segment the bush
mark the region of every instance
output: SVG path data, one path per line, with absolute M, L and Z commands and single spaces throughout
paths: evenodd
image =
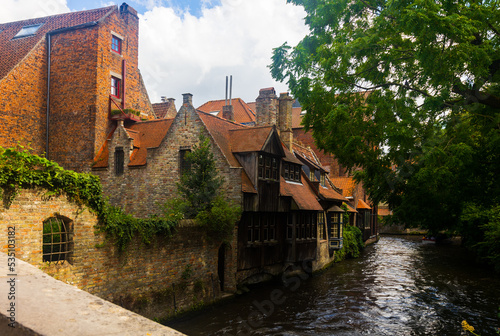
M 204 228 L 210 238 L 219 241 L 228 242 L 232 236 L 234 227 L 241 214 L 241 210 L 240 207 L 232 205 L 225 200 L 221 194 L 215 198 L 210 209 L 199 212 L 195 219 L 198 225 Z

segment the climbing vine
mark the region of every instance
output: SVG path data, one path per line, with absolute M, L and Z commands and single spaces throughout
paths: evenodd
M 127 214 L 120 208 L 113 206 L 103 197 L 102 186 L 98 177 L 87 173 L 77 173 L 73 171 L 64 169 L 56 163 L 47 159 L 31 153 L 27 148 L 19 145 L 15 148 L 0 148 L 0 195 L 5 206 L 9 206 L 18 194 L 20 189 L 33 189 L 40 188 L 46 190 L 45 197 L 50 198 L 55 196 L 66 195 L 68 200 L 82 206 L 87 206 L 99 218 L 98 232 L 103 232 L 114 241 L 119 251 L 123 251 L 134 236 L 139 235 L 144 243 L 149 244 L 154 235 L 171 236 L 178 221 L 176 216 L 168 218 L 154 216 L 144 219 Z

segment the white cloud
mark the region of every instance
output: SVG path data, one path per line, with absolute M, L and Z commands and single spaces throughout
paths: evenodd
M 70 11 L 65 0 L 46 0 L 42 1 L 38 0 L 2 0 L 0 15 L 0 23 L 10 22 L 33 18 L 42 17 L 57 14 L 68 12 Z
M 254 101 L 260 88 L 274 86 L 278 93 L 288 90 L 284 83 L 276 83 L 271 77 L 267 66 L 271 63 L 272 48 L 277 47 L 286 41 L 293 46 L 308 32 L 302 19 L 305 15 L 302 8 L 287 4 L 285 0 L 221 0 L 222 5 L 210 8 L 203 8 L 201 17 L 192 16 L 188 13 L 164 7 L 156 7 L 140 16 L 140 40 L 139 65 L 152 102 L 158 102 L 161 95 L 176 98 L 179 106 L 183 93 L 191 92 L 196 106 L 213 99 L 223 99 L 225 92 L 225 75 L 233 75 L 233 98 L 239 97 L 248 102 Z

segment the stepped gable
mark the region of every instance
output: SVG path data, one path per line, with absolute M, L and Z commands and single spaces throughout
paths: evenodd
M 0 24 L 0 79 L 4 78 L 13 68 L 29 54 L 31 50 L 43 40 L 47 33 L 59 29 L 71 27 L 96 22 L 105 17 L 114 10 L 119 10 L 116 5 L 107 7 L 83 11 L 74 12 L 13 22 Z M 14 37 L 23 27 L 28 26 L 37 25 L 42 24 L 35 34 L 24 37 Z
M 239 123 L 245 124 L 250 123 L 255 123 L 256 119 L 255 114 L 251 108 L 240 98 L 233 98 L 231 103 L 233 107 L 234 113 L 234 120 Z M 198 106 L 198 110 L 207 113 L 213 113 L 217 112 L 216 116 L 222 117 L 222 109 L 226 104 L 226 100 L 213 100 L 207 102 L 199 107 Z

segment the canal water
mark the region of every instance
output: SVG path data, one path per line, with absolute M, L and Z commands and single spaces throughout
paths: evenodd
M 166 324 L 190 336 L 203 335 L 278 335 L 282 336 L 313 335 L 466 335 L 460 326 L 463 319 L 476 328 L 475 332 L 481 335 L 497 335 L 496 331 L 500 324 L 498 316 L 500 305 L 500 279 L 487 270 L 474 265 L 468 253 L 457 245 L 425 245 L 418 239 L 406 237 L 382 237 L 379 242 L 366 248 L 362 256 L 357 259 L 346 260 L 321 273 L 305 279 L 297 276 L 288 278 L 283 282 L 264 285 L 220 304 Z

